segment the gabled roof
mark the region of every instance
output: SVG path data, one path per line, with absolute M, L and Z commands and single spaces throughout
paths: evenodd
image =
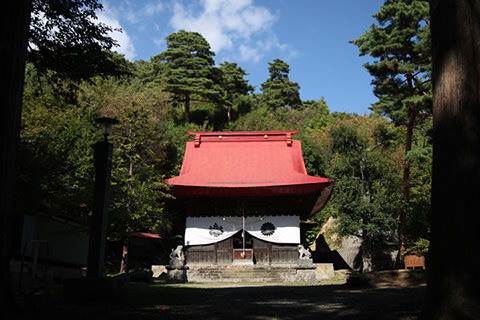
M 332 183 L 330 179 L 312 176 L 307 174 L 303 159 L 300 140 L 292 140 L 292 135 L 299 131 L 291 131 L 232 132 L 188 132 L 195 136 L 194 141 L 187 142 L 180 175 L 166 180 L 166 183 L 173 185 L 171 192 L 177 196 L 236 196 L 259 195 L 285 195 L 310 194 L 319 192 Z

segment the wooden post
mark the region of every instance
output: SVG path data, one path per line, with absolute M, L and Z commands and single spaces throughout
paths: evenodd
M 106 236 L 108 212 L 110 185 L 110 179 L 113 145 L 107 141 L 102 141 L 94 144 L 95 160 L 95 166 L 96 172 L 94 194 L 94 207 L 93 214 L 91 218 L 90 229 L 90 235 L 87 274 L 87 278 L 100 278 L 104 277 L 104 264 L 106 240 Z
M 242 222 L 243 220 L 242 233 L 242 237 L 243 247 L 242 258 L 245 258 L 246 257 L 245 248 L 245 217 L 243 214 L 243 218 Z
M 272 262 L 272 245 L 269 241 L 268 246 L 268 260 L 270 266 Z

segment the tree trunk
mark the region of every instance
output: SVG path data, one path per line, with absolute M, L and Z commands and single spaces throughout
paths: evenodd
M 129 229 L 128 231 L 128 227 L 125 231 L 125 239 L 123 240 L 121 261 L 119 273 L 128 273 L 128 260 L 129 242 L 128 235 Z M 130 201 L 132 186 L 130 181 L 133 175 L 133 161 L 130 157 L 129 163 L 128 176 L 128 181 L 127 185 L 128 191 L 128 200 L 126 204 L 126 210 L 129 216 L 131 213 L 131 206 Z M 132 131 L 131 126 L 128 131 L 128 137 L 130 141 L 130 149 L 132 150 L 134 149 L 131 142 L 132 140 Z
M 128 236 L 127 234 L 127 238 L 124 239 L 122 249 L 122 256 L 121 260 L 120 273 L 127 273 L 128 271 L 128 247 L 129 243 L 128 242 Z
M 185 96 L 185 106 L 184 104 L 185 112 L 185 119 L 186 123 L 189 123 L 190 121 L 190 115 L 189 117 L 190 109 L 190 95 L 187 93 Z
M 0 188 L 0 300 L 7 310 L 3 310 L 5 314 L 9 314 L 8 310 L 16 308 L 10 274 L 10 260 L 12 256 L 12 248 L 14 212 L 14 205 L 15 161 L 16 147 L 19 136 L 23 85 L 24 81 L 25 60 L 28 35 L 28 27 L 30 22 L 31 0 L 20 0 L 19 1 L 3 3 L 0 15 L 1 19 L 0 54 L 2 58 L 0 64 L 0 73 L 5 81 L 0 88 L 1 115 L 0 120 L 0 167 L 1 171 Z
M 400 221 L 398 233 L 399 237 L 399 249 L 396 262 L 399 269 L 402 265 L 403 267 L 404 254 L 406 247 L 407 240 L 406 235 L 406 229 L 407 221 L 409 213 L 410 191 L 410 164 L 406 158 L 404 163 L 403 178 L 403 192 L 405 204 L 403 208 L 401 208 L 400 213 L 399 219 Z M 413 130 L 415 125 L 416 119 L 416 108 L 412 107 L 409 111 L 409 116 L 407 122 L 407 128 L 405 150 L 405 158 L 412 149 Z
M 434 137 L 431 231 L 431 241 L 428 261 L 429 277 L 422 319 L 480 319 L 480 302 L 478 295 L 480 280 L 477 261 L 478 252 L 478 224 L 474 222 L 478 215 L 478 201 L 480 186 L 480 24 L 480 1 L 468 0 L 431 0 L 432 47 L 433 51 Z
M 365 230 L 363 232 L 361 248 L 362 260 L 361 268 L 361 272 L 369 272 L 373 271 L 372 254 L 372 245 L 371 240 L 368 236 Z

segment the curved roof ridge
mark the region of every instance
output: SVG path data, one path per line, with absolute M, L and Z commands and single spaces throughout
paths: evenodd
M 285 130 L 263 131 L 227 131 L 223 132 L 219 131 L 211 132 L 200 132 L 189 131 L 187 132 L 191 135 L 210 136 L 228 136 L 237 135 L 242 136 L 265 135 L 280 135 L 295 134 L 299 132 L 300 130 L 296 129 L 298 130 Z
M 251 194 L 258 194 L 259 189 L 271 190 L 267 192 L 287 194 L 307 193 L 321 190 L 332 183 L 330 179 L 308 175 L 303 159 L 300 140 L 293 140 L 291 135 L 299 130 L 286 130 L 283 131 L 199 132 L 188 132 L 195 135 L 195 140 L 187 142 L 182 167 L 178 176 L 165 180 L 166 183 L 173 185 L 173 194 L 181 191 L 184 187 L 188 188 L 187 193 L 194 194 L 199 192 L 205 195 L 223 194 L 227 190 L 230 195 Z

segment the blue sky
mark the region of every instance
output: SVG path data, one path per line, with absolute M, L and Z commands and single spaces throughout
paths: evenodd
M 101 0 L 105 10 L 97 13 L 99 20 L 116 28 L 123 28 L 123 33 L 116 32 L 112 34 L 120 46 L 115 49 L 129 60 L 148 60 L 166 49 L 165 37 L 172 33 L 181 29 L 199 32 L 207 39 L 216 55 L 215 60 L 217 64 L 227 61 L 236 63 L 248 73 L 247 80 L 259 90 L 261 83 L 268 79 L 268 63 L 277 58 L 282 59 L 290 65 L 290 79 L 300 84 L 301 100 L 317 100 L 324 97 L 331 111 L 343 111 L 364 114 L 376 99 L 372 92 L 371 77 L 362 65 L 370 59 L 366 57 L 359 57 L 357 47 L 347 41 L 360 37 L 375 20 L 370 16 L 378 11 L 384 0 L 188 0 Z

